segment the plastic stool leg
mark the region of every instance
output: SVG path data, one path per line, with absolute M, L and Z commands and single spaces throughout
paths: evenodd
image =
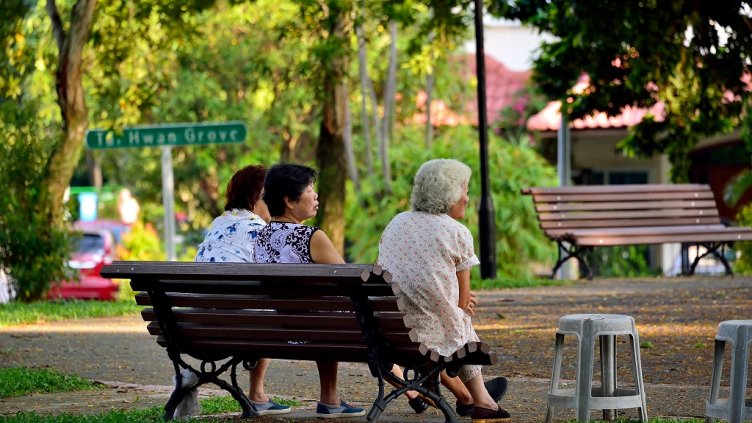
M 715 341 L 715 348 L 713 362 L 712 378 L 711 381 L 709 399 L 708 404 L 717 404 L 720 388 L 720 384 L 722 373 L 723 361 L 723 357 L 725 350 L 725 341 L 717 339 Z M 706 423 L 714 423 L 715 418 L 707 416 L 706 419 Z
M 590 401 L 592 390 L 594 343 L 592 328 L 592 320 L 586 318 L 583 323 L 582 337 L 579 341 L 578 355 L 577 384 L 577 393 L 578 399 L 576 412 L 578 422 L 585 422 L 589 421 L 590 411 Z
M 647 422 L 646 396 L 642 373 L 641 360 L 639 345 L 639 336 L 633 324 L 633 329 L 632 334 L 629 334 L 632 351 L 632 365 L 633 375 L 635 379 L 635 386 L 639 393 L 641 402 L 640 413 L 640 421 Z
M 558 388 L 560 375 L 563 352 L 563 347 L 564 335 L 557 332 L 555 342 L 554 357 L 550 393 L 555 394 L 558 392 Z M 546 414 L 545 423 L 551 423 L 553 418 L 554 408 L 549 400 Z
M 729 400 L 729 423 L 742 423 L 742 418 L 745 406 L 748 361 L 747 342 L 748 341 L 746 328 L 741 327 L 737 330 L 735 346 L 732 353 L 731 376 L 730 378 L 731 392 Z
M 616 373 L 616 350 L 615 335 L 599 335 L 600 348 L 601 368 L 601 386 L 602 390 L 601 395 L 605 397 L 613 397 L 615 392 L 617 376 Z M 617 411 L 613 409 L 603 409 L 603 420 L 608 421 L 613 421 Z

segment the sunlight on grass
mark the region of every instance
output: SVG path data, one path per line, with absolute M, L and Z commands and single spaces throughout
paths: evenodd
M 217 397 L 208 398 L 200 401 L 202 414 L 216 414 L 232 412 L 240 412 L 241 410 L 240 406 L 235 399 L 230 396 L 219 396 Z M 280 404 L 296 407 L 301 405 L 300 401 L 290 399 L 272 398 L 273 401 Z
M 41 323 L 74 319 L 101 317 L 109 317 L 136 314 L 143 308 L 137 305 L 134 300 L 124 301 L 90 301 L 76 300 L 74 301 L 44 301 L 29 303 L 12 302 L 7 304 L 0 304 L 0 327 L 6 327 L 12 325 Z
M 85 379 L 72 375 L 64 375 L 48 369 L 32 369 L 11 367 L 13 368 L 0 368 L 0 398 L 6 398 L 24 396 L 33 393 L 42 393 L 63 392 L 98 389 L 100 385 L 95 385 Z

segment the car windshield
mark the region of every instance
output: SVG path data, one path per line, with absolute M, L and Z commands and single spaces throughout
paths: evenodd
M 82 238 L 79 238 L 74 250 L 79 253 L 102 253 L 104 249 L 104 239 L 102 236 L 94 234 L 83 234 Z

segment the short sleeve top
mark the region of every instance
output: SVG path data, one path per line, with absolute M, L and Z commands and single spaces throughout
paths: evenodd
M 469 316 L 459 306 L 459 283 L 456 274 L 480 263 L 475 254 L 472 235 L 466 227 L 446 214 L 432 214 L 423 212 L 411 211 L 396 215 L 384 230 L 379 245 L 378 263 L 391 273 L 393 282 L 398 285 L 405 303 L 405 312 L 412 317 L 419 340 L 444 355 L 449 355 L 468 342 L 478 340 Z
M 235 209 L 225 212 L 213 221 L 203 241 L 198 247 L 196 262 L 254 262 L 254 246 L 259 230 L 266 225 L 263 219 L 257 215 L 245 209 Z
M 256 263 L 314 263 L 313 259 L 311 255 L 310 248 L 311 239 L 315 231 L 320 228 L 299 224 L 272 221 L 269 225 L 260 230 L 256 239 L 254 253 Z

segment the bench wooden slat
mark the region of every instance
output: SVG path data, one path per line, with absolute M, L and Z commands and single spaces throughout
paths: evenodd
M 332 313 L 321 313 L 314 315 L 307 313 L 282 313 L 255 311 L 214 311 L 197 309 L 199 310 L 174 310 L 177 322 L 210 323 L 215 322 L 220 319 L 242 324 L 289 325 L 303 327 L 336 326 L 348 329 L 360 328 L 357 321 L 352 316 Z M 413 326 L 410 318 L 401 313 L 377 313 L 376 318 L 380 327 L 386 330 Z M 157 320 L 153 309 L 147 308 L 141 311 L 142 319 L 148 322 Z
M 688 217 L 711 217 L 718 216 L 717 209 L 679 209 L 677 210 L 640 210 L 618 211 L 569 212 L 557 213 L 539 213 L 539 220 L 544 221 L 575 220 L 626 219 L 635 219 L 634 225 L 639 227 L 639 220 L 645 218 L 663 218 Z
M 363 335 L 359 328 L 344 329 L 335 327 L 295 328 L 276 326 L 257 326 L 245 325 L 241 326 L 216 324 L 212 325 L 189 323 L 178 324 L 182 335 L 194 340 L 201 339 L 229 339 L 246 338 L 258 341 L 291 341 L 340 342 L 358 343 L 363 341 Z M 416 337 L 414 330 L 409 330 L 405 328 L 384 332 L 387 341 L 395 345 L 408 345 L 413 344 Z M 157 322 L 152 322 L 146 327 L 151 335 L 160 335 L 161 331 Z
M 555 195 L 562 194 L 568 194 L 597 193 L 610 194 L 616 191 L 623 193 L 648 193 L 697 192 L 704 192 L 709 189 L 708 185 L 700 184 L 626 184 L 624 185 L 586 185 L 555 187 L 535 187 L 527 188 L 522 190 L 523 194 L 551 194 Z
M 548 236 L 555 239 L 568 231 L 560 231 L 560 229 L 597 228 L 635 227 L 635 221 L 632 219 L 608 219 L 604 220 L 578 220 L 552 221 L 540 222 L 540 226 Z M 644 227 L 673 225 L 684 226 L 696 224 L 699 225 L 709 225 L 720 224 L 720 219 L 717 217 L 695 217 L 664 219 L 660 218 L 640 219 L 640 226 Z
M 103 271 L 102 276 L 117 278 L 119 274 L 126 274 L 128 278 L 158 278 L 180 280 L 189 279 L 193 276 L 203 280 L 249 280 L 249 275 L 253 275 L 253 280 L 272 282 L 285 281 L 296 277 L 292 273 L 304 276 L 306 280 L 312 283 L 319 282 L 330 282 L 359 283 L 368 279 L 371 275 L 371 270 L 376 266 L 347 264 L 337 265 L 301 264 L 278 265 L 272 264 L 240 263 L 211 263 L 211 267 L 207 267 L 205 263 L 182 262 L 180 266 L 175 266 L 175 262 L 131 261 L 121 261 L 110 264 Z M 290 272 L 290 266 L 295 266 L 296 272 Z M 360 282 L 355 281 L 360 278 Z
M 623 193 L 606 194 L 539 194 L 534 196 L 535 202 L 539 204 L 565 202 L 577 202 L 581 203 L 596 202 L 614 202 L 637 201 L 685 200 L 693 200 L 697 201 L 714 200 L 714 196 L 712 192 L 696 193 L 689 195 L 685 193 Z
M 345 311 L 354 311 L 351 299 L 347 297 L 336 297 L 316 299 L 281 299 L 268 296 L 229 296 L 206 294 L 171 294 L 169 297 L 172 307 L 188 307 L 230 309 L 241 308 L 246 309 L 271 309 L 280 311 L 299 310 Z M 372 298 L 373 310 L 378 311 L 400 311 L 402 306 L 396 298 Z M 152 305 L 148 294 L 141 293 L 136 296 L 137 304 L 146 306 Z
M 368 358 L 367 347 L 362 343 L 353 344 L 311 343 L 290 344 L 285 342 L 270 342 L 260 343 L 253 341 L 232 341 L 200 340 L 202 341 L 189 342 L 181 352 L 199 357 L 212 352 L 225 356 L 243 355 L 259 358 L 288 359 L 300 359 L 303 354 L 307 360 L 320 360 L 354 362 L 365 362 Z M 417 348 L 396 345 L 393 349 L 395 363 L 405 365 L 423 361 L 433 361 L 420 353 Z M 157 340 L 161 346 L 165 346 L 165 341 L 161 338 Z
M 272 295 L 292 297 L 298 296 L 304 298 L 309 297 L 314 293 L 319 296 L 330 295 L 343 295 L 353 288 L 348 288 L 346 284 L 306 283 L 302 279 L 272 282 L 261 282 L 250 280 L 222 280 L 218 279 L 210 280 L 162 280 L 131 280 L 131 286 L 134 291 L 149 291 L 154 283 L 160 283 L 164 289 L 172 292 L 193 293 L 211 292 L 217 294 L 231 294 Z M 370 296 L 390 296 L 395 294 L 396 285 L 381 283 L 364 283 L 361 288 Z
M 697 233 L 654 235 L 637 235 L 631 236 L 627 235 L 601 236 L 576 236 L 578 245 L 597 246 L 611 246 L 626 245 L 649 244 L 678 243 L 684 242 L 691 243 L 714 242 L 727 242 L 748 241 L 752 240 L 752 233 L 738 233 L 733 231 L 725 233 Z
M 564 202 L 536 204 L 536 210 L 540 212 L 592 211 L 599 210 L 611 210 L 615 209 L 624 210 L 646 210 L 655 209 L 659 210 L 672 209 L 715 209 L 716 205 L 714 200 L 679 200 L 677 201 L 651 201 L 629 202 L 618 202 L 608 203 L 600 202 L 582 203 Z

